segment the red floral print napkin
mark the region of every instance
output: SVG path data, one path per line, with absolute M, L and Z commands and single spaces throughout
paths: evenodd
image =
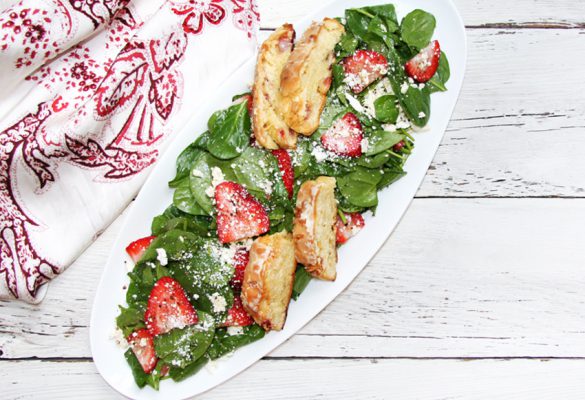
M 170 139 L 186 122 L 199 102 L 255 52 L 259 14 L 253 0 L 23 0 L 19 1 L 1 1 L 0 26 L 0 299 L 16 298 L 33 303 L 41 301 L 48 281 L 63 271 L 130 202 Z

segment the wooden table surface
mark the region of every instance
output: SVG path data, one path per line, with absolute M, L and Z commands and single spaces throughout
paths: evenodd
M 382 249 L 348 289 L 294 337 L 240 375 L 201 397 L 207 399 L 342 398 L 373 399 L 585 399 L 585 78 L 585 2 L 570 0 L 455 0 L 467 27 L 469 50 L 467 74 L 461 96 L 444 139 L 422 185 L 403 220 Z M 121 217 L 52 285 L 43 304 L 33 306 L 15 302 L 0 302 L 0 399 L 111 399 L 121 398 L 99 377 L 90 357 L 88 324 L 94 292 L 111 245 L 122 222 Z M 260 0 L 264 29 L 298 18 L 313 8 L 314 0 Z

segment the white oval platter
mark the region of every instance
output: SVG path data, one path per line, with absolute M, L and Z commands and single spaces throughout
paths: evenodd
M 158 399 L 171 400 L 191 397 L 213 388 L 249 367 L 297 332 L 343 291 L 366 265 L 390 235 L 413 198 L 432 160 L 442 138 L 456 103 L 463 82 L 466 60 L 466 39 L 464 26 L 456 9 L 450 0 L 385 0 L 339 0 L 325 6 L 305 19 L 294 24 L 299 35 L 313 21 L 328 17 L 342 16 L 345 9 L 377 4 L 394 3 L 399 19 L 413 9 L 421 8 L 436 16 L 437 26 L 434 37 L 439 40 L 450 61 L 451 75 L 447 92 L 432 95 L 431 116 L 428 126 L 415 134 L 415 149 L 405 166 L 408 175 L 379 193 L 379 205 L 375 217 L 367 215 L 365 228 L 340 249 L 337 280 L 333 283 L 312 280 L 298 301 L 291 301 L 285 328 L 280 332 L 270 332 L 263 339 L 237 350 L 231 357 L 215 363 L 213 370 L 205 368 L 191 378 L 179 383 L 168 380 L 163 381 L 158 392 L 149 387 L 140 390 L 135 384 L 130 370 L 120 349 L 111 338 L 115 328 L 114 320 L 118 313 L 118 305 L 125 304 L 123 287 L 129 282 L 124 262 L 129 260 L 124 250 L 126 245 L 137 238 L 149 235 L 152 217 L 161 213 L 172 200 L 172 190 L 168 189 L 167 182 L 174 177 L 176 159 L 180 152 L 205 130 L 208 118 L 214 111 L 228 106 L 233 95 L 249 90 L 248 85 L 253 79 L 255 60 L 250 60 L 240 68 L 206 101 L 169 146 L 151 173 L 128 213 L 125 223 L 114 244 L 95 296 L 90 325 L 90 342 L 95 365 L 106 382 L 123 395 L 135 399 Z

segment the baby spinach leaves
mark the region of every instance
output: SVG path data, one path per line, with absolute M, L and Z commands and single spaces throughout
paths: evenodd
M 212 342 L 208 350 L 209 359 L 213 360 L 217 359 L 225 355 L 230 353 L 243 346 L 258 340 L 264 337 L 265 331 L 259 326 L 253 323 L 253 325 L 242 327 L 240 333 L 231 333 L 227 328 L 221 328 L 217 329 Z
M 409 45 L 419 50 L 425 47 L 430 41 L 433 35 L 435 29 L 436 23 L 435 17 L 431 14 L 419 9 L 416 9 L 404 17 L 401 24 L 400 29 L 403 41 Z
M 213 114 L 208 124 L 210 133 L 207 144 L 207 148 L 210 153 L 217 158 L 225 160 L 235 158 L 244 151 L 249 145 L 251 133 L 251 122 L 247 107 L 247 101 L 232 105 L 227 109 Z
M 399 110 L 397 106 L 397 100 L 396 96 L 392 95 L 385 95 L 378 98 L 374 101 L 375 113 L 376 119 L 381 122 L 388 123 L 395 123 L 397 119 L 399 114 Z
M 198 324 L 185 327 L 181 329 L 174 329 L 165 334 L 159 335 L 154 338 L 154 345 L 157 356 L 165 363 L 178 368 L 184 368 L 188 365 L 196 361 L 205 354 L 213 339 L 215 330 L 215 326 L 213 322 L 213 318 L 208 314 L 198 311 L 198 316 L 199 320 Z

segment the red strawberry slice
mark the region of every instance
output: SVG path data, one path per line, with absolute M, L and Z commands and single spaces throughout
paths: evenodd
M 405 70 L 408 76 L 420 83 L 424 83 L 430 80 L 436 73 L 439 63 L 441 52 L 439 41 L 434 40 L 428 46 L 423 49 L 414 57 L 405 64 Z
M 336 240 L 337 244 L 342 244 L 346 243 L 349 239 L 357 234 L 365 225 L 365 221 L 360 213 L 349 213 L 345 214 L 346 222 L 345 224 L 339 216 L 337 217 L 336 228 Z
M 223 325 L 227 327 L 232 326 L 248 326 L 254 323 L 253 318 L 247 313 L 243 307 L 241 300 L 239 296 L 235 296 L 234 301 L 232 307 L 228 310 L 228 314 L 226 320 Z
M 168 276 L 160 279 L 156 282 L 150 294 L 147 307 L 145 314 L 145 321 L 148 331 L 154 336 L 166 333 L 175 328 L 183 328 L 183 327 L 196 324 L 198 321 L 197 313 L 189 301 L 181 285 L 174 279 Z
M 379 78 L 387 73 L 388 62 L 385 56 L 373 50 L 358 50 L 352 55 L 344 59 L 342 63 L 345 75 L 345 81 L 350 87 L 353 92 L 357 94 L 363 91 L 366 87 Z
M 130 334 L 127 340 L 131 348 L 145 373 L 149 374 L 153 371 L 157 364 L 158 359 L 157 359 L 155 351 L 153 337 L 147 329 L 141 329 Z
M 267 213 L 261 203 L 242 186 L 234 182 L 226 181 L 216 186 L 215 191 L 215 200 L 217 211 L 217 231 L 219 239 L 222 243 L 229 243 L 260 235 L 267 232 L 270 227 L 270 221 Z
M 327 131 L 322 134 L 321 139 L 322 145 L 328 150 L 340 155 L 350 157 L 358 157 L 362 155 L 362 147 L 363 133 L 361 123 L 355 114 L 351 113 L 346 113 L 343 117 L 335 121 L 331 127 Z
M 283 149 L 279 149 L 277 150 L 273 150 L 272 153 L 277 159 L 279 168 L 281 170 L 283 182 L 289 194 L 289 198 L 292 198 L 293 194 L 294 176 L 294 172 L 292 164 L 291 158 L 287 150 Z
M 249 261 L 249 252 L 244 248 L 239 248 L 234 256 L 233 264 L 235 269 L 233 278 L 230 283 L 236 292 L 240 292 L 241 288 L 244 277 L 244 273 L 247 265 Z
M 126 251 L 135 263 L 138 262 L 146 250 L 152 242 L 157 236 L 149 236 L 137 240 L 131 243 L 126 247 Z

